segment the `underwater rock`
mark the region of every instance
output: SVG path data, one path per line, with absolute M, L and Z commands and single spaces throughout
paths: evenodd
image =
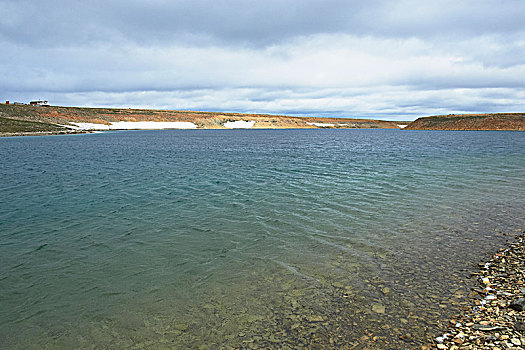
M 377 303 L 376 303 L 372 305 L 372 311 L 373 311 L 379 314 L 384 314 L 386 310 L 385 306 L 381 304 Z
M 519 298 L 514 300 L 509 304 L 509 308 L 510 308 L 517 311 L 521 311 L 525 310 L 525 298 Z

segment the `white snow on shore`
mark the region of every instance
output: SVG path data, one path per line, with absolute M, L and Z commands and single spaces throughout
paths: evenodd
M 71 129 L 78 130 L 109 130 L 110 126 L 109 125 L 92 123 L 78 123 L 73 122 L 69 123 L 74 125 L 62 125 L 64 126 Z
M 170 129 L 196 129 L 197 125 L 191 122 L 157 122 L 151 121 L 135 122 L 131 122 L 121 121 L 119 122 L 114 122 L 110 125 L 91 123 L 76 123 L 72 122 L 73 126 L 69 125 L 68 127 L 78 130 L 147 130 Z
M 313 123 L 307 122 L 308 125 L 313 125 L 319 127 L 335 127 L 336 125 L 337 124 L 329 123 Z
M 231 129 L 246 129 L 254 127 L 255 121 L 229 121 L 225 123 L 224 122 L 224 127 Z
M 196 129 L 197 125 L 191 122 L 156 122 L 152 121 L 132 122 L 127 122 L 123 121 L 111 123 L 110 130 L 143 130 L 166 129 Z

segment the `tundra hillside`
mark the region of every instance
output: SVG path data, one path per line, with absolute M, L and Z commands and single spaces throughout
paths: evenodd
M 0 136 L 10 136 L 31 135 L 35 135 L 39 134 L 43 135 L 52 134 L 58 134 L 67 133 L 69 129 L 54 124 L 32 121 L 20 120 L 16 119 L 6 118 L 0 117 Z
M 409 124 L 405 129 L 410 130 L 508 130 L 525 131 L 525 113 L 499 113 L 495 114 L 482 114 L 460 115 L 449 115 L 425 117 L 420 118 Z
M 0 117 L 20 120 L 41 122 L 59 125 L 71 125 L 71 123 L 92 123 L 109 125 L 110 123 L 122 121 L 131 122 L 153 121 L 160 122 L 191 122 L 197 125 L 197 128 L 210 129 L 223 129 L 225 123 L 235 121 L 255 121 L 253 128 L 273 129 L 278 128 L 398 128 L 396 122 L 364 119 L 331 118 L 313 117 L 297 117 L 257 114 L 224 113 L 206 112 L 134 109 L 83 108 L 75 107 L 49 107 L 21 105 L 10 105 L 0 104 Z

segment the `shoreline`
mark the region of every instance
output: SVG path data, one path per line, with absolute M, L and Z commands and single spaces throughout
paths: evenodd
M 507 247 L 499 249 L 497 253 L 493 254 L 490 260 L 479 264 L 479 270 L 470 274 L 477 279 L 477 283 L 469 295 L 470 307 L 460 314 L 452 317 L 448 320 L 443 320 L 449 325 L 441 336 L 429 340 L 430 345 L 423 347 L 423 349 L 447 349 L 451 350 L 470 349 L 525 349 L 525 232 L 522 228 L 517 235 L 507 243 Z
M 66 131 L 46 131 L 24 132 L 2 132 L 0 133 L 0 137 L 10 137 L 31 136 L 52 136 L 65 135 L 88 134 L 93 132 L 85 130 L 68 130 Z
M 232 113 L 171 110 L 132 109 L 114 108 L 100 108 L 66 107 L 55 106 L 39 107 L 20 105 L 10 105 L 0 104 L 0 118 L 57 125 L 67 125 L 74 128 L 84 124 L 90 129 L 143 129 L 137 125 L 143 124 L 148 129 L 156 129 L 150 123 L 160 124 L 160 129 L 167 129 L 165 123 L 175 125 L 175 129 L 181 128 L 216 129 L 243 128 L 266 128 L 270 129 L 279 128 L 384 128 L 399 129 L 398 125 L 392 121 L 357 118 L 310 116 L 303 117 L 267 114 Z M 310 123 L 320 124 L 317 126 Z
M 326 129 L 335 130 L 383 130 L 380 128 L 330 128 L 315 127 L 311 128 L 187 128 L 183 129 L 179 128 L 159 129 L 146 129 L 148 128 L 140 129 L 98 129 L 70 129 L 59 131 L 41 131 L 27 132 L 23 131 L 19 132 L 0 132 L 0 137 L 38 136 L 48 136 L 69 135 L 86 134 L 110 132 L 121 131 L 162 131 L 173 130 L 182 131 L 205 130 L 282 130 L 328 130 Z M 396 129 L 388 129 L 391 130 L 398 130 Z

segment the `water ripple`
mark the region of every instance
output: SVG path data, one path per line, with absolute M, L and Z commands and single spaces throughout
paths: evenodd
M 479 256 L 507 239 L 501 233 L 525 223 L 525 140 L 520 133 L 496 132 L 403 132 L 391 130 L 255 130 L 230 132 L 192 131 L 128 132 L 59 137 L 0 139 L 0 258 L 0 335 L 0 341 L 12 348 L 35 348 L 34 343 L 50 348 L 86 348 L 92 346 L 122 348 L 160 345 L 168 337 L 178 348 L 192 348 L 206 343 L 242 347 L 249 334 L 262 349 L 271 345 L 257 342 L 257 334 L 297 334 L 295 340 L 308 338 L 311 331 L 305 320 L 325 317 L 327 334 L 335 332 L 349 341 L 368 331 L 381 333 L 377 320 L 414 335 L 421 322 L 415 319 L 403 326 L 398 318 L 408 319 L 414 303 L 418 302 L 431 318 L 444 312 L 438 305 L 466 286 L 456 284 L 465 268 L 478 262 Z M 371 317 L 368 311 L 371 302 L 385 304 L 392 312 Z

